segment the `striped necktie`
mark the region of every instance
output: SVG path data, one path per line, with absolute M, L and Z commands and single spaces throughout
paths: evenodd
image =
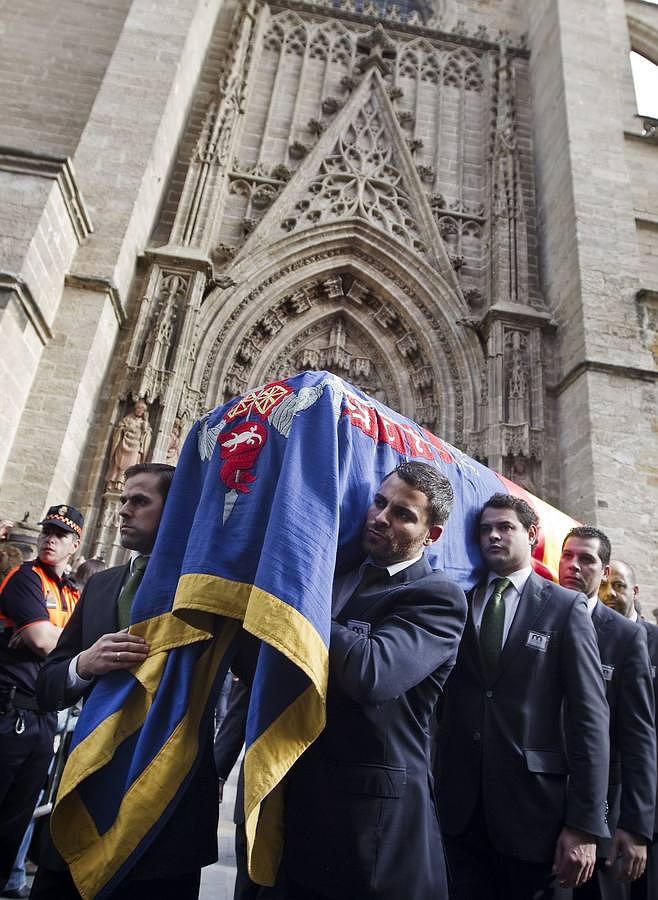
M 132 566 L 132 571 L 123 586 L 117 601 L 117 617 L 120 630 L 125 628 L 129 625 L 132 605 L 134 597 L 140 584 L 149 558 L 145 556 L 137 556 L 134 560 Z
M 502 648 L 503 640 L 505 616 L 505 604 L 503 598 L 503 593 L 512 582 L 506 577 L 496 578 L 492 583 L 494 590 L 487 603 L 482 616 L 479 637 L 482 656 L 487 673 L 491 674 L 496 668 Z

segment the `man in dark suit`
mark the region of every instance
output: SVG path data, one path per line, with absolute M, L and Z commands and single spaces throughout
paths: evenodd
M 235 678 L 231 688 L 226 714 L 215 736 L 214 745 L 214 761 L 220 784 L 220 803 L 223 802 L 223 787 L 240 755 L 245 742 L 245 735 L 250 695 L 249 688 L 239 679 Z M 249 878 L 247 864 L 247 843 L 245 825 L 244 798 L 244 767 L 240 766 L 233 817 L 235 832 L 236 877 L 234 888 L 234 900 L 255 900 L 259 895 L 260 887 Z
M 496 494 L 485 503 L 479 518 L 480 547 L 490 572 L 469 595 L 469 614 L 455 667 L 448 684 L 437 735 L 437 794 L 452 879 L 451 898 L 461 900 L 539 900 L 551 896 L 553 874 L 565 885 L 580 884 L 592 875 L 596 837 L 606 835 L 605 808 L 608 768 L 608 713 L 595 634 L 587 609 L 586 597 L 536 576 L 531 569 L 531 552 L 537 536 L 538 518 L 526 502 L 506 494 Z
M 600 841 L 597 848 L 598 870 L 590 883 L 573 893 L 579 900 L 619 900 L 628 894 L 618 884 L 636 880 L 644 870 L 646 862 L 646 846 L 653 834 L 656 788 L 656 752 L 653 693 L 644 629 L 604 606 L 598 599 L 599 588 L 609 573 L 610 543 L 605 533 L 592 526 L 586 525 L 573 528 L 564 539 L 559 567 L 560 584 L 583 591 L 588 597 L 588 607 L 596 632 L 610 713 L 610 768 L 608 794 L 608 823 L 613 839 Z
M 599 589 L 599 598 L 609 607 L 633 622 L 639 622 L 645 630 L 654 692 L 654 713 L 655 711 L 655 699 L 658 694 L 658 684 L 656 672 L 658 665 L 658 627 L 639 617 L 637 611 L 639 603 L 639 589 L 634 571 L 628 563 L 611 559 L 607 579 L 603 581 Z M 658 896 L 658 796 L 657 798 L 652 840 L 647 847 L 647 864 L 644 874 L 630 884 L 630 900 L 650 900 Z M 649 791 L 650 777 L 645 783 L 645 789 Z
M 115 670 L 133 667 L 146 657 L 149 649 L 143 639 L 124 630 L 129 621 L 131 603 L 153 547 L 174 470 L 169 464 L 145 463 L 127 468 L 120 509 L 122 546 L 134 552 L 129 564 L 108 569 L 92 577 L 87 584 L 74 613 L 42 670 L 37 686 L 37 695 L 43 709 L 64 709 L 87 694 L 98 677 Z M 198 768 L 169 820 L 126 878 L 110 896 L 114 899 L 187 900 L 198 896 L 201 867 L 217 860 L 217 782 L 212 755 L 212 727 L 208 721 L 207 747 Z M 50 841 L 46 838 L 31 895 L 38 900 L 66 900 L 79 897 L 67 868 Z
M 441 690 L 454 662 L 467 611 L 463 591 L 439 572 L 432 572 L 423 550 L 440 537 L 454 498 L 449 482 L 432 467 L 418 462 L 404 463 L 382 481 L 369 508 L 361 539 L 368 558 L 363 565 L 335 581 L 330 646 L 326 729 L 289 772 L 285 798 L 284 853 L 276 895 L 301 900 L 405 900 L 409 898 L 446 900 L 447 888 L 442 843 L 430 771 L 430 720 Z

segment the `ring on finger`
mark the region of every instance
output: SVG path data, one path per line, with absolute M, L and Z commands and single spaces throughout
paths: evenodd
M 120 652 L 116 651 L 118 652 L 115 652 L 115 662 L 118 663 L 119 663 L 120 659 Z

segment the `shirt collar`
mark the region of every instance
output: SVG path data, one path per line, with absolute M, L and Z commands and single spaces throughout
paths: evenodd
M 359 569 L 360 576 L 362 576 L 366 566 L 375 566 L 386 570 L 390 577 L 402 571 L 418 561 L 423 557 L 423 551 L 413 558 L 386 566 L 379 566 L 369 557 L 366 558 Z
M 515 588 L 519 596 L 522 592 L 526 582 L 532 571 L 532 567 L 528 566 L 504 576 L 502 576 L 497 573 L 490 571 L 487 580 L 487 588 L 494 581 L 502 577 L 508 578 L 511 583 Z
M 129 565 L 129 572 L 131 576 L 134 572 L 134 563 L 137 558 L 141 556 L 147 559 L 150 559 L 150 554 L 142 554 L 134 550 L 130 552 Z
M 598 602 L 598 594 L 595 594 L 591 597 L 587 597 L 587 603 L 588 609 L 590 616 L 592 615 L 596 606 Z
M 637 612 L 635 608 L 632 608 L 631 613 L 628 617 L 630 621 L 634 622 L 638 622 L 639 617 Z
M 58 575 L 54 568 L 43 562 L 38 557 L 34 560 L 29 561 L 32 566 L 38 565 L 49 578 L 53 580 L 58 586 L 68 584 L 70 583 L 65 572 L 64 574 Z

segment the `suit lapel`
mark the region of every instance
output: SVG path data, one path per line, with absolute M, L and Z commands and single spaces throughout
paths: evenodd
M 101 634 L 114 633 L 118 630 L 117 601 L 122 586 L 128 574 L 129 565 L 115 567 L 109 570 L 103 586 L 99 585 L 100 590 L 95 606 L 95 619 Z
M 606 682 L 606 692 L 608 692 L 614 669 L 615 643 L 614 614 L 598 600 L 592 613 L 592 620 L 596 633 L 603 674 Z
M 607 630 L 611 623 L 613 618 L 608 611 L 607 607 L 598 600 L 592 613 L 592 621 L 596 630 L 599 643 L 605 640 Z
M 383 580 L 372 585 L 364 591 L 352 596 L 345 604 L 340 614 L 340 618 L 357 616 L 358 617 L 366 616 L 371 618 L 378 604 L 389 600 L 391 592 L 398 586 L 410 583 L 431 572 L 431 567 L 424 556 L 410 566 Z
M 487 584 L 481 584 L 470 590 L 466 595 L 468 608 L 466 621 L 461 643 L 465 652 L 465 658 L 473 661 L 481 676 L 483 681 L 486 680 L 483 661 L 481 655 L 479 639 L 474 623 L 473 616 L 473 604 L 476 598 L 483 594 Z
M 494 680 L 500 677 L 513 659 L 516 654 L 525 644 L 528 634 L 548 600 L 547 592 L 544 591 L 539 578 L 531 573 L 527 580 L 522 593 L 505 643 L 500 656 Z

